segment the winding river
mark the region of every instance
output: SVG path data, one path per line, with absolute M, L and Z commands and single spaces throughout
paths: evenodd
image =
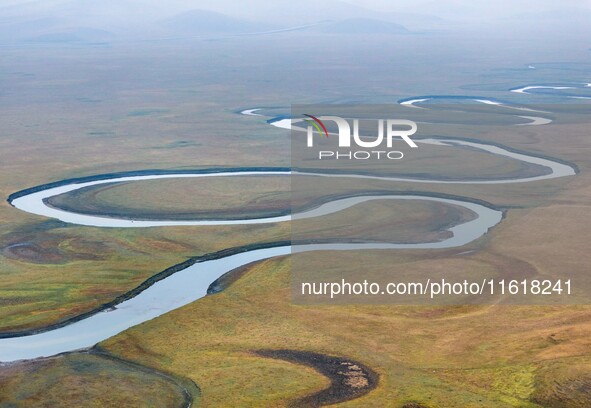
M 591 93 L 587 93 L 583 94 L 579 93 L 573 93 L 573 91 L 580 90 L 590 91 L 591 83 L 572 83 L 570 84 L 533 84 L 510 89 L 510 92 L 521 94 L 535 94 L 550 95 L 554 97 L 561 96 L 565 98 L 582 99 L 591 99 Z M 567 92 L 562 94 L 553 92 L 558 90 L 559 91 L 569 90 Z
M 0 339 L 0 361 L 5 362 L 42 357 L 90 347 L 129 328 L 190 303 L 206 295 L 208 287 L 217 279 L 229 271 L 250 263 L 295 252 L 330 250 L 430 249 L 459 247 L 475 240 L 482 236 L 502 220 L 502 211 L 481 204 L 463 200 L 424 195 L 393 195 L 371 195 L 340 198 L 294 215 L 300 219 L 325 216 L 372 200 L 415 200 L 432 201 L 465 208 L 478 215 L 475 219 L 449 228 L 451 237 L 438 241 L 411 244 L 393 243 L 339 243 L 290 245 L 280 244 L 276 246 L 249 250 L 218 258 L 200 261 L 155 283 L 131 298 L 120 303 L 115 307 L 92 315 L 64 326 L 28 335 Z M 348 174 L 326 174 L 277 170 L 212 171 L 189 173 L 122 175 L 110 177 L 97 176 L 94 180 L 65 182 L 15 194 L 9 200 L 14 207 L 24 211 L 74 224 L 99 227 L 134 228 L 169 226 L 237 225 L 287 222 L 292 219 L 292 215 L 234 220 L 137 220 L 75 213 L 48 206 L 45 199 L 61 194 L 100 184 L 175 178 L 232 177 L 246 177 L 256 175 L 288 176 L 296 174 L 314 177 L 340 177 L 424 183 L 467 184 L 498 184 L 530 182 L 574 175 L 576 171 L 573 167 L 550 159 L 513 151 L 502 146 L 473 141 L 448 138 L 436 139 L 418 139 L 419 143 L 460 148 L 469 148 L 545 167 L 547 171 L 544 175 L 507 179 L 479 180 L 446 180 Z M 292 128 L 292 119 L 269 120 L 271 125 L 283 128 Z M 243 115 L 264 117 L 258 108 L 241 111 Z M 409 106 L 422 100 L 417 98 L 408 100 Z

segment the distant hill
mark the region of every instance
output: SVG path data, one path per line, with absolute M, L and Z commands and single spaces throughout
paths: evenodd
M 409 31 L 406 26 L 418 31 L 436 18 L 422 15 L 380 13 L 347 3 L 341 0 L 303 0 L 296 2 L 289 0 L 254 0 L 247 2 L 237 2 L 233 0 L 219 0 L 202 5 L 208 9 L 187 9 L 189 3 L 185 0 L 169 0 L 165 2 L 147 2 L 143 0 L 31 0 L 17 5 L 0 5 L 0 44 L 31 42 L 59 44 L 64 43 L 97 43 L 172 38 L 263 33 L 304 32 L 320 34 L 403 34 Z
M 411 32 L 403 26 L 396 23 L 366 18 L 353 18 L 319 25 L 316 29 L 324 33 L 337 34 L 406 34 Z
M 436 16 L 429 14 L 430 9 L 427 7 L 419 8 L 428 13 L 426 14 L 419 12 L 412 13 L 404 12 L 386 12 L 369 9 L 362 6 L 339 0 L 256 0 L 243 1 L 229 0 L 215 0 L 217 1 L 204 3 L 199 8 L 230 15 L 234 17 L 254 21 L 263 21 L 288 27 L 299 26 L 328 20 L 335 21 L 341 21 L 347 19 L 372 19 L 380 21 L 386 21 L 400 24 L 412 30 L 422 30 L 439 28 L 454 24 Z
M 89 28 L 73 28 L 45 33 L 40 35 L 29 37 L 25 39 L 27 42 L 44 43 L 98 43 L 107 42 L 114 38 L 116 35 L 105 30 Z
M 210 33 L 221 34 L 237 34 L 261 32 L 274 30 L 281 27 L 266 23 L 262 23 L 230 17 L 220 13 L 204 10 L 190 10 L 165 19 L 160 22 L 160 26 L 170 31 L 185 34 L 206 34 Z

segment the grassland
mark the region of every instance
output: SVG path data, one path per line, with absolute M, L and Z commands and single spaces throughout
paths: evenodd
M 35 361 L 17 363 L 3 368 L 0 373 L 0 405 L 4 407 L 79 407 L 82 403 L 88 407 L 122 406 L 131 407 L 186 407 L 199 392 L 198 388 L 192 383 L 177 379 L 169 374 L 158 372 L 152 369 L 123 361 L 103 353 L 94 351 L 89 353 L 73 353 Z
M 124 183 L 94 186 L 57 196 L 46 200 L 50 205 L 71 211 L 88 214 L 109 214 L 114 216 L 153 219 L 160 219 L 164 217 L 172 219 L 238 219 L 247 217 L 258 218 L 268 216 L 285 214 L 286 209 L 290 208 L 290 177 L 258 176 L 247 177 L 224 177 L 208 179 L 188 179 L 152 180 L 137 183 Z

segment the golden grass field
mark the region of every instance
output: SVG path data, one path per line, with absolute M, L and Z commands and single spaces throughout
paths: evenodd
M 289 261 L 284 259 L 264 262 L 254 267 L 229 289 L 130 330 L 103 343 L 103 347 L 119 356 L 196 380 L 202 389 L 203 406 L 280 406 L 323 385 L 322 378 L 296 365 L 256 357 L 249 352 L 262 348 L 289 348 L 309 350 L 335 355 L 346 355 L 371 367 L 380 374 L 380 387 L 366 396 L 341 406 L 401 406 L 413 400 L 429 407 L 499 407 L 582 406 L 571 402 L 588 400 L 587 388 L 576 386 L 577 382 L 588 385 L 588 359 L 590 315 L 587 307 L 528 307 L 524 306 L 416 307 L 362 305 L 352 306 L 298 306 L 290 303 Z M 562 405 L 546 405 L 552 399 L 561 401 Z M 552 381 L 547 380 L 552 371 Z

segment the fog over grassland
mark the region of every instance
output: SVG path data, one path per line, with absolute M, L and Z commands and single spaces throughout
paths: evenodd
M 240 2 L 233 0 L 204 1 L 172 0 L 168 1 L 154 0 L 5 0 L 0 5 L 0 44 L 59 43 L 106 43 L 135 40 L 155 40 L 206 36 L 262 34 L 286 30 L 324 34 L 415 34 L 452 31 L 505 32 L 513 36 L 551 34 L 565 37 L 578 36 L 591 30 L 591 5 L 587 1 L 575 0 L 556 2 L 551 0 L 485 1 L 454 0 L 442 2 L 432 0 L 391 2 L 384 0 L 327 0 L 323 1 L 259 0 Z

